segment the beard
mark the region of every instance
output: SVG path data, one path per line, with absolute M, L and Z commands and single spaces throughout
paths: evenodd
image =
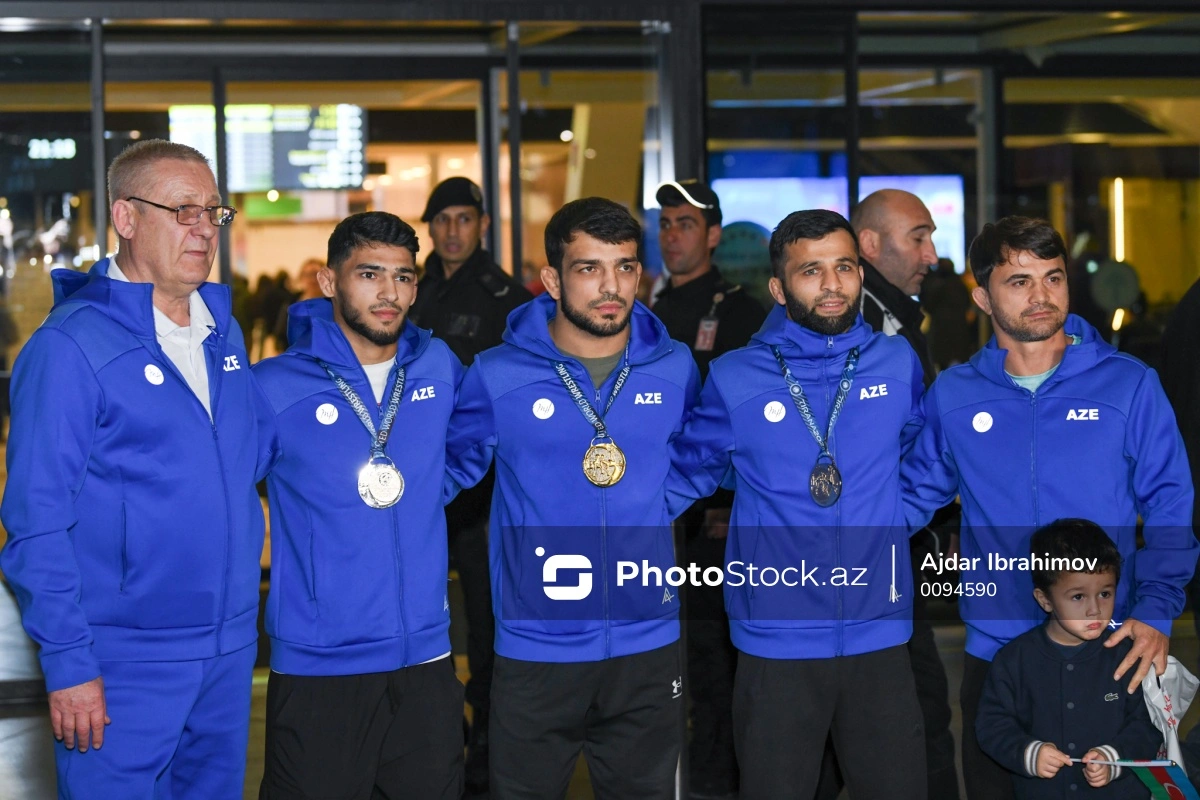
M 802 300 L 791 293 L 785 285 L 783 289 L 788 315 L 792 320 L 801 326 L 827 336 L 839 335 L 846 332 L 854 325 L 860 310 L 861 291 L 851 298 L 839 293 L 824 293 L 815 300 L 811 307 L 804 304 Z M 847 303 L 847 309 L 839 315 L 831 317 L 822 315 L 817 312 L 817 307 L 820 303 L 834 298 L 841 299 Z
M 385 347 L 396 343 L 403 332 L 406 313 L 395 305 L 383 304 L 372 307 L 371 311 L 387 308 L 395 310 L 399 313 L 398 324 L 394 331 L 380 330 L 370 326 L 359 311 L 349 305 L 344 299 L 339 297 L 336 301 L 343 318 L 351 329 L 375 345 Z
M 629 324 L 632 314 L 632 308 L 623 298 L 615 294 L 607 294 L 587 305 L 591 309 L 601 304 L 610 303 L 619 303 L 625 307 L 625 312 L 615 319 L 598 321 L 593 319 L 583 310 L 571 304 L 565 291 L 561 294 L 560 301 L 563 316 L 576 327 L 593 336 L 600 337 L 610 337 L 621 333 Z
M 1014 317 L 1002 313 L 994 304 L 992 308 L 992 318 L 995 325 L 1016 341 L 1026 343 L 1044 341 L 1057 334 L 1065 326 L 1066 313 L 1053 304 L 1047 303 L 1029 310 L 1035 312 L 1050 311 L 1055 314 L 1051 319 L 1035 322 L 1030 322 L 1023 319 L 1028 311 Z

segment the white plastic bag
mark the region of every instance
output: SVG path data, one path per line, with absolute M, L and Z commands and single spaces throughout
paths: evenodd
M 1178 723 L 1191 704 L 1200 686 L 1200 679 L 1191 673 L 1173 656 L 1168 656 L 1167 668 L 1162 676 L 1157 676 L 1152 668 L 1143 681 L 1142 686 L 1145 700 L 1151 719 L 1164 736 L 1164 744 L 1160 747 L 1159 758 L 1168 758 L 1182 767 L 1184 762 L 1179 740 Z

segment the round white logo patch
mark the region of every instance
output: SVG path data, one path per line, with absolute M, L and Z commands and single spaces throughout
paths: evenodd
M 147 364 L 144 369 L 144 374 L 148 382 L 154 385 L 161 385 L 164 381 L 164 375 L 160 368 L 153 364 Z
M 555 407 L 552 401 L 547 398 L 541 398 L 534 403 L 532 409 L 534 415 L 539 419 L 545 420 L 550 418 L 554 413 Z
M 775 401 L 767 403 L 764 409 L 764 415 L 767 420 L 773 423 L 781 421 L 786 416 L 786 408 L 781 402 Z
M 316 417 L 317 421 L 324 425 L 332 425 L 338 418 L 338 411 L 336 407 L 329 403 L 322 403 L 316 410 Z
M 984 433 L 990 430 L 993 425 L 993 417 L 987 412 L 979 412 L 974 417 L 972 423 L 973 427 L 977 432 Z

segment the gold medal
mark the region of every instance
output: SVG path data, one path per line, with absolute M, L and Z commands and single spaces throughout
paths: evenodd
M 611 487 L 618 483 L 623 476 L 626 468 L 626 459 L 624 454 L 618 446 L 613 441 L 598 443 L 593 442 L 585 454 L 582 465 L 585 476 L 590 482 L 599 487 Z

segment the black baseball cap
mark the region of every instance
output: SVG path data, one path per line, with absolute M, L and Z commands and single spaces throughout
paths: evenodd
M 719 225 L 723 219 L 718 197 L 708 184 L 694 179 L 681 181 L 669 181 L 660 185 L 656 192 L 656 200 L 660 206 L 674 207 L 684 204 L 689 204 L 701 210 L 709 225 Z
M 469 206 L 474 207 L 483 213 L 483 196 L 480 187 L 470 180 L 464 177 L 452 177 L 441 182 L 432 191 L 421 219 L 422 222 L 430 222 L 436 215 L 447 207 L 456 206 Z

